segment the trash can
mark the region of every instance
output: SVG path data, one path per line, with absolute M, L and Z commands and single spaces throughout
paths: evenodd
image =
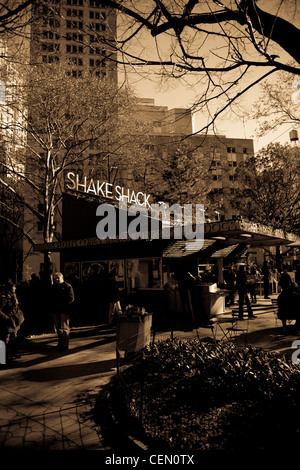
M 204 320 L 208 320 L 213 317 L 225 313 L 225 298 L 229 291 L 225 289 L 219 289 L 216 284 L 207 284 L 200 287 L 199 297 L 200 311 L 200 318 Z
M 120 315 L 117 325 L 116 336 L 116 340 L 117 348 L 126 352 L 133 352 L 138 350 L 150 343 L 151 339 L 152 314 L 146 313 L 142 315 L 134 315 L 130 316 L 126 315 Z

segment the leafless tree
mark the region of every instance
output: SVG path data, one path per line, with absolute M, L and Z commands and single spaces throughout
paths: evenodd
M 236 175 L 240 184 L 235 196 L 232 200 L 232 205 L 238 209 L 240 214 L 254 220 L 288 232 L 289 231 L 299 234 L 300 228 L 300 187 L 299 183 L 300 177 L 300 161 L 299 157 L 300 153 L 299 148 L 277 144 L 270 144 L 256 155 L 249 158 L 237 168 Z
M 276 80 L 267 80 L 261 84 L 261 93 L 258 100 L 254 104 L 250 117 L 256 120 L 259 125 L 257 132 L 258 136 L 262 136 L 284 124 L 289 124 L 291 127 L 298 128 L 300 121 L 300 78 L 296 79 L 294 75 L 281 71 L 277 75 Z
M 107 173 L 109 159 L 110 166 L 128 168 L 137 163 L 143 154 L 138 145 L 138 135 L 145 143 L 145 139 L 135 120 L 130 95 L 126 89 L 112 87 L 110 83 L 89 73 L 79 78 L 73 78 L 68 66 L 51 64 L 42 66 L 25 68 L 17 86 L 13 85 L 6 93 L 6 102 L 1 104 L 2 120 L 2 134 L 5 141 L 5 150 L 0 157 L 0 184 L 12 197 L 17 198 L 24 209 L 25 219 L 22 229 L 24 235 L 33 246 L 37 241 L 33 229 L 39 222 L 43 229 L 43 242 L 52 242 L 57 234 L 56 223 L 62 197 L 66 172 L 71 170 L 92 175 Z M 5 220 L 15 226 L 15 221 L 9 218 L 6 213 Z M 0 203 L 5 204 L 3 199 Z
M 29 23 L 31 18 L 30 14 L 31 8 L 35 2 L 34 0 L 28 0 L 24 2 L 21 2 L 17 0 L 7 0 L 0 3 L 0 37 L 2 33 L 6 35 L 11 34 L 24 34 L 24 27 Z
M 162 136 L 156 142 L 155 148 L 148 157 L 145 166 L 138 168 L 139 171 L 135 173 L 135 177 L 146 191 L 151 193 L 157 202 L 162 201 L 169 204 L 186 204 L 205 202 L 208 191 L 208 167 L 202 154 L 196 144 L 186 140 L 179 142 L 180 136 L 167 138 Z
M 277 71 L 284 71 L 297 77 L 300 73 L 300 55 L 299 50 L 300 32 L 297 26 L 298 2 L 291 0 L 280 0 L 266 4 L 262 1 L 254 0 L 201 1 L 195 0 L 106 0 L 105 5 L 119 10 L 119 38 L 116 46 L 121 54 L 119 62 L 133 68 L 137 73 L 145 67 L 149 70 L 153 66 L 159 76 L 184 79 L 197 90 L 198 96 L 193 109 L 205 111 L 209 117 L 207 125 L 198 131 L 202 131 L 215 123 L 218 117 L 250 89 Z

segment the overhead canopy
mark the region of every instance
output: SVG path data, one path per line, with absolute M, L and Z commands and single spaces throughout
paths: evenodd
M 206 223 L 204 228 L 205 238 L 210 238 L 218 240 L 223 240 L 224 244 L 229 245 L 233 245 L 239 243 L 245 243 L 251 246 L 265 246 L 288 245 L 292 243 L 300 243 L 300 238 L 293 234 L 285 232 L 279 229 L 275 229 L 269 226 L 253 222 L 249 222 L 244 220 L 230 220 L 228 221 L 222 221 L 210 223 Z
M 300 238 L 293 234 L 261 224 L 240 219 L 210 222 L 204 222 L 203 232 L 195 229 L 200 227 L 181 227 L 181 236 L 177 236 L 175 227 L 170 221 L 170 231 L 165 239 L 162 235 L 162 225 L 161 221 L 155 238 L 149 228 L 153 220 L 158 218 L 149 213 L 146 217 L 148 228 L 147 235 L 144 240 L 132 240 L 127 233 L 127 239 L 120 238 L 117 230 L 115 239 L 109 239 L 101 240 L 96 237 L 96 228 L 99 218 L 96 213 L 101 198 L 77 192 L 76 196 L 72 194 L 64 194 L 63 203 L 63 240 L 51 243 L 35 245 L 34 251 L 60 251 L 70 248 L 82 248 L 103 247 L 102 251 L 115 249 L 121 252 L 126 244 L 126 249 L 145 250 L 145 257 L 149 252 L 159 251 L 163 257 L 181 257 L 192 256 L 198 253 L 202 255 L 207 253 L 211 255 L 218 250 L 237 245 L 250 246 L 274 246 L 278 245 L 299 246 Z M 195 239 L 187 240 L 185 234 L 189 233 L 192 228 L 192 235 L 201 233 L 202 240 Z M 220 256 L 215 253 L 214 257 Z M 119 213 L 117 209 L 116 218 Z
M 290 247 L 300 247 L 300 241 L 296 241 L 287 245 Z
M 182 257 L 186 256 L 190 256 L 196 253 L 207 251 L 207 249 L 217 242 L 214 240 L 204 239 L 206 240 L 189 240 L 188 242 L 184 240 L 178 240 L 170 242 L 168 246 L 164 250 L 162 254 L 163 257 L 172 258 Z
M 175 240 L 171 231 L 171 240 L 144 240 L 143 244 L 147 244 L 147 252 L 150 244 L 160 245 L 161 249 L 161 256 L 166 257 L 174 257 L 191 256 L 202 252 L 212 248 L 211 253 L 212 257 L 226 256 L 240 244 L 254 246 L 273 246 L 278 245 L 299 246 L 300 242 L 300 238 L 295 235 L 284 232 L 283 231 L 259 224 L 240 220 L 232 220 L 209 223 L 205 223 L 204 230 L 204 240 Z M 133 244 L 139 244 L 143 241 L 138 240 L 134 241 L 129 239 L 112 239 L 100 240 L 96 237 L 82 238 L 35 245 L 34 251 L 60 251 L 71 248 L 104 247 L 107 249 L 108 245 L 118 245 L 123 246 L 128 243 Z
M 225 258 L 231 254 L 232 254 L 234 250 L 240 246 L 240 244 L 234 244 L 236 245 L 232 245 L 226 246 L 217 250 L 213 253 L 211 257 L 214 258 Z

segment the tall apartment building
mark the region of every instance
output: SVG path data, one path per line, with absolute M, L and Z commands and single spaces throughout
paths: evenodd
M 97 0 L 50 0 L 47 2 L 37 3 L 34 12 L 37 20 L 32 23 L 31 46 L 31 52 L 32 60 L 45 63 L 68 62 L 72 65 L 73 76 L 80 76 L 83 70 L 93 70 L 96 75 L 110 78 L 113 84 L 117 82 L 117 71 L 115 61 L 116 54 L 111 45 L 116 37 L 116 12 L 109 8 L 105 7 L 105 3 Z
M 156 106 L 153 99 L 141 99 L 139 111 L 142 120 L 148 124 L 151 143 L 151 152 L 158 160 L 162 159 L 167 160 L 176 146 L 184 145 L 188 148 L 190 156 L 203 163 L 203 169 L 202 176 L 205 182 L 213 210 L 207 210 L 207 219 L 224 218 L 229 219 L 238 215 L 232 208 L 229 201 L 234 195 L 239 183 L 236 179 L 235 171 L 238 166 L 254 153 L 253 139 L 229 138 L 224 135 L 193 134 L 192 116 L 190 110 L 181 108 L 170 109 L 164 106 Z M 202 203 L 201 198 L 198 203 Z
M 18 88 L 22 83 L 22 77 L 20 73 L 17 60 L 13 60 L 20 49 L 19 38 L 14 39 L 7 34 L 2 34 L 0 41 L 0 163 L 0 177 L 1 181 L 0 190 L 0 284 L 9 277 L 17 281 L 21 277 L 22 256 L 22 231 L 17 227 L 22 227 L 24 222 L 24 213 L 21 201 L 14 192 L 20 178 L 24 171 L 24 161 L 20 157 L 26 136 L 25 128 L 26 112 L 24 105 L 17 92 Z M 27 48 L 23 47 L 23 55 Z M 14 106 L 17 101 L 20 106 Z
M 106 7 L 104 2 L 97 0 L 49 0 L 41 2 L 36 2 L 32 12 L 34 21 L 30 22 L 31 31 L 29 36 L 30 58 L 31 64 L 68 64 L 69 68 L 68 73 L 75 79 L 88 71 L 100 78 L 104 78 L 113 86 L 117 86 L 117 78 L 116 53 L 112 46 L 116 36 L 116 12 L 110 8 Z M 32 245 L 24 238 L 23 245 L 24 253 L 27 253 L 23 267 L 23 279 L 30 279 L 31 273 L 40 273 L 40 265 L 43 261 L 41 254 L 32 251 Z M 25 220 L 29 220 L 32 225 L 30 232 L 31 236 L 38 243 L 43 242 L 43 226 L 38 220 L 34 220 L 31 213 L 25 210 Z M 95 165 L 95 156 L 99 153 L 99 149 L 92 146 L 87 150 L 89 158 L 85 160 L 85 165 L 92 161 Z M 55 230 L 56 237 L 60 239 L 61 227 L 61 210 L 56 213 Z M 59 269 L 59 256 L 55 253 L 52 257 L 53 269 Z M 35 209 L 42 211 L 41 203 Z

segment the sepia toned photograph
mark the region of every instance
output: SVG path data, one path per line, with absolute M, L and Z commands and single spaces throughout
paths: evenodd
M 0 6 L 0 451 L 48 451 L 67 452 L 66 459 L 76 451 L 94 451 L 98 466 L 152 467 L 158 465 L 200 467 L 218 460 L 250 464 L 257 452 L 262 456 L 283 455 L 287 464 L 300 447 L 300 152 L 299 147 L 300 95 L 300 2 L 296 0 L 4 0 Z

